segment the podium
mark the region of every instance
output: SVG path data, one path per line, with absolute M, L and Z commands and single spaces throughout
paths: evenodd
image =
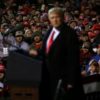
M 87 100 L 100 100 L 100 74 L 96 74 L 94 75 L 88 76 L 84 78 L 83 79 L 83 86 L 85 94 L 86 94 Z
M 32 58 L 28 56 L 26 56 L 17 52 L 11 52 L 9 55 L 8 59 L 7 60 L 7 68 L 6 72 L 7 84 L 9 85 L 10 89 L 9 91 L 11 96 L 11 100 L 38 100 L 39 94 L 39 86 L 41 79 L 41 66 L 42 62 Z

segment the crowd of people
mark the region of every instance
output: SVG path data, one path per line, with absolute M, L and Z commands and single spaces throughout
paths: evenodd
M 48 9 L 52 7 L 62 7 L 63 11 L 64 11 L 65 23 L 66 23 L 72 28 L 75 30 L 79 40 L 80 52 L 80 64 L 81 72 L 82 76 L 86 76 L 90 75 L 99 74 L 100 72 L 100 14 L 98 6 L 100 5 L 100 4 L 99 0 L 97 2 L 94 0 L 81 0 L 81 2 L 76 3 L 75 0 L 67 0 L 63 3 L 58 3 L 60 2 L 56 1 L 52 4 L 50 4 L 42 2 L 38 4 L 31 4 L 31 3 L 27 1 L 21 4 L 17 4 L 14 0 L 8 0 L 13 2 L 9 3 L 10 2 L 3 2 L 3 3 L 0 9 L 0 57 L 1 59 L 7 57 L 5 56 L 9 56 L 9 52 L 11 51 L 22 50 L 27 53 L 34 58 L 35 57 L 39 57 L 39 52 L 41 52 L 41 50 L 43 39 L 46 33 L 50 26 L 50 24 L 48 20 Z M 5 72 L 4 68 L 5 67 L 1 65 L 0 68 L 0 79 L 3 80 L 1 79 L 5 76 L 1 74 Z

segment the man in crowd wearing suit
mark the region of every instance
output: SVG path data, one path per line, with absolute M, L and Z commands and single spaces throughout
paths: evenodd
M 64 22 L 64 13 L 62 9 L 57 7 L 53 8 L 51 8 L 48 13 L 48 17 L 51 24 L 51 28 L 48 31 L 44 39 L 42 50 L 43 61 L 42 72 L 42 80 L 40 86 L 40 100 L 54 100 L 54 99 L 59 81 L 59 80 L 63 80 L 61 82 L 62 86 L 60 87 L 63 88 L 65 95 L 63 95 L 61 100 L 76 100 L 74 99 L 81 100 L 85 100 L 84 98 L 82 85 L 81 83 L 81 79 L 79 61 L 79 48 L 77 36 L 74 30 L 67 26 Z

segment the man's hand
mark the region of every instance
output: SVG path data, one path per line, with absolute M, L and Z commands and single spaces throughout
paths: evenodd
M 67 85 L 67 90 L 70 90 L 74 87 L 70 84 Z

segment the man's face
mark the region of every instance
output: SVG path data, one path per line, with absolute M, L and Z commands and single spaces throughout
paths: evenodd
M 14 26 L 16 25 L 16 20 L 11 20 L 11 25 Z
M 72 22 L 70 25 L 70 27 L 74 29 L 77 25 L 76 22 Z
M 5 29 L 1 27 L 0 30 L 0 32 L 4 32 L 5 30 Z
M 60 15 L 56 13 L 51 13 L 49 16 L 49 20 L 51 24 L 53 27 L 57 27 L 61 25 L 62 23 L 62 19 Z
M 16 17 L 17 22 L 18 21 L 22 21 L 22 16 L 20 15 Z
M 95 66 L 93 65 L 90 66 L 90 71 L 93 72 L 97 71 L 96 70 Z
M 34 39 L 35 42 L 39 42 L 40 41 L 40 37 L 39 36 L 35 36 Z
M 18 43 L 22 42 L 23 38 L 22 36 L 16 36 L 16 40 Z
M 89 15 L 90 11 L 89 9 L 86 9 L 84 12 L 85 15 Z
M 83 36 L 82 39 L 83 41 L 87 41 L 88 40 L 88 36 Z
M 1 73 L 0 71 L 0 80 L 4 77 L 4 73 Z

